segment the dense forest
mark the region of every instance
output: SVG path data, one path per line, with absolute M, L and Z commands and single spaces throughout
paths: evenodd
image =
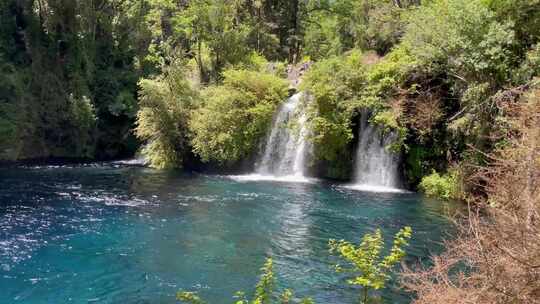
M 492 214 L 495 220 L 486 225 L 481 217 L 464 229 L 461 243 L 449 245 L 450 252 L 439 261 L 456 261 L 421 274 L 408 273 L 407 286 L 421 297 L 418 303 L 466 303 L 459 300 L 475 294 L 468 303 L 534 303 L 539 299 L 538 244 L 539 117 L 540 113 L 540 0 L 94 0 L 2 0 L 0 6 L 0 161 L 61 158 L 100 160 L 126 158 L 141 153 L 153 167 L 162 169 L 187 167 L 231 171 L 245 170 L 257 155 L 277 108 L 294 91 L 306 92 L 302 105 L 306 110 L 310 142 L 314 148 L 309 165 L 310 175 L 342 180 L 350 180 L 360 116 L 367 113 L 369 122 L 396 136 L 388 150 L 400 155 L 402 175 L 409 188 L 447 199 L 459 199 L 487 208 L 477 214 Z M 465 259 L 479 276 L 462 274 L 455 285 L 450 274 Z M 491 237 L 495 229 L 501 234 L 497 242 Z M 301 78 L 290 75 L 300 70 Z M 503 273 L 505 281 L 495 281 Z M 514 247 L 517 238 L 522 249 Z M 489 271 L 490 264 L 500 267 Z
M 0 127 L 1 159 L 67 158 L 106 159 L 130 157 L 140 148 L 153 166 L 163 168 L 210 163 L 212 168 L 235 169 L 256 155 L 276 108 L 288 96 L 287 66 L 316 62 L 305 75 L 298 89 L 308 93 L 313 102 L 306 103 L 311 141 L 315 148 L 311 163 L 312 175 L 349 180 L 358 120 L 361 113 L 368 111 L 371 122 L 399 135 L 390 148 L 403 156 L 403 171 L 410 185 L 416 186 L 424 176 L 434 173 L 424 184 L 434 191 L 459 178 L 459 163 L 470 162 L 481 165 L 486 161 L 483 154 L 505 143 L 499 132 L 508 127 L 500 103 L 516 99 L 531 87 L 540 67 L 538 1 L 386 1 L 382 0 L 344 1 L 40 1 L 13 1 L 2 2 L 0 63 L 2 67 Z

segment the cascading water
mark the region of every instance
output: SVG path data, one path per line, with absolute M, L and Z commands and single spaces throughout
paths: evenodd
M 398 191 L 401 186 L 399 175 L 399 155 L 388 150 L 387 147 L 396 140 L 396 133 L 390 132 L 384 134 L 380 127 L 375 126 L 369 123 L 369 113 L 364 111 L 361 115 L 359 130 L 359 142 L 356 155 L 355 182 L 352 188 L 371 191 Z
M 306 155 L 310 146 L 306 140 L 308 129 L 306 125 L 306 115 L 301 111 L 299 106 L 302 97 L 302 93 L 297 93 L 289 98 L 286 102 L 281 105 L 275 116 L 271 130 L 266 140 L 263 150 L 262 157 L 256 165 L 254 174 L 233 177 L 234 179 L 247 181 L 254 180 L 269 180 L 299 182 L 306 182 L 311 181 L 305 175 L 305 165 Z M 298 128 L 292 131 L 288 125 L 296 120 Z
M 306 149 L 308 145 L 306 141 L 307 130 L 306 125 L 306 117 L 305 113 L 299 113 L 298 107 L 303 93 L 297 93 L 289 98 L 280 108 L 274 120 L 271 131 L 267 139 L 263 155 L 256 168 L 256 173 L 263 175 L 304 177 Z M 297 117 L 298 129 L 298 133 L 294 132 L 288 128 L 287 124 Z

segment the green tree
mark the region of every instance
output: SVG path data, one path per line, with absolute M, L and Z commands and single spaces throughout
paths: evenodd
M 521 45 L 522 51 L 526 51 L 530 47 L 538 43 L 540 39 L 540 0 L 483 0 L 483 3 L 496 14 L 497 18 L 500 22 L 504 22 L 511 20 L 514 25 L 516 36 Z
M 10 85 L 14 85 L 13 93 L 0 96 L 16 105 L 19 114 L 12 118 L 17 126 L 18 148 L 12 150 L 10 158 L 81 157 L 117 157 L 123 153 L 128 153 L 131 129 L 136 111 L 136 86 L 139 75 L 134 60 L 138 52 L 144 53 L 146 48 L 137 35 L 131 35 L 131 31 L 141 18 L 144 10 L 134 0 L 118 2 L 109 0 L 93 1 L 42 0 L 36 1 L 23 1 L 7 0 L 0 3 L 0 56 L 6 64 L 2 64 L 2 74 L 8 75 Z
M 363 0 L 354 2 L 349 23 L 356 47 L 367 50 L 374 50 L 381 54 L 385 54 L 389 52 L 393 46 L 397 44 L 402 36 L 405 25 L 402 15 L 410 7 L 417 4 L 413 1 L 379 0 Z
M 304 41 L 306 54 L 318 59 L 333 55 L 340 55 L 342 51 L 350 50 L 355 47 L 365 51 L 373 50 L 380 54 L 387 54 L 393 46 L 397 44 L 404 32 L 405 22 L 401 15 L 414 5 L 417 5 L 416 1 L 374 0 L 365 0 L 355 1 L 351 0 L 329 1 L 312 0 L 307 3 L 307 14 L 303 20 L 305 31 Z
M 439 131 L 445 138 L 434 140 L 439 147 L 443 144 L 443 154 L 448 159 L 461 159 L 466 155 L 462 153 L 470 144 L 483 151 L 489 151 L 495 143 L 491 134 L 500 112 L 496 104 L 496 93 L 520 75 L 516 70 L 523 59 L 521 47 L 516 35 L 515 24 L 511 20 L 499 17 L 481 0 L 468 1 L 464 0 L 437 0 L 427 3 L 411 13 L 408 17 L 407 31 L 403 39 L 402 46 L 406 48 L 415 61 L 415 70 L 433 83 L 444 83 L 445 89 L 438 94 L 446 97 L 441 97 L 444 121 Z M 483 164 L 487 159 L 480 153 L 469 153 L 467 160 L 477 164 Z M 424 92 L 428 90 L 425 81 L 416 87 L 425 86 Z M 413 117 L 417 122 L 423 117 Z M 447 169 L 439 166 L 438 171 Z
M 302 82 L 301 87 L 313 101 L 306 103 L 310 133 L 308 137 L 315 147 L 315 154 L 318 159 L 333 161 L 339 158 L 352 138 L 351 119 L 353 115 L 353 110 L 350 106 L 351 102 L 355 99 L 363 88 L 365 83 L 365 70 L 361 62 L 362 56 L 360 52 L 356 51 L 344 56 L 334 57 L 316 63 L 307 74 Z
M 340 35 L 336 35 L 339 31 L 338 17 L 334 15 L 329 14 L 325 13 L 312 13 L 310 16 L 310 21 L 306 27 L 306 32 L 304 38 L 304 54 L 308 56 L 313 60 L 321 60 L 328 57 L 341 55 L 345 47 L 341 38 Z M 313 16 L 316 14 L 317 17 Z
M 510 78 L 512 69 L 516 64 L 517 57 L 513 56 L 516 43 L 515 32 L 511 23 L 498 21 L 495 14 L 491 11 L 479 0 L 470 1 L 462 0 L 453 0 L 447 1 L 437 0 L 421 7 L 410 15 L 408 28 L 404 40 L 413 55 L 420 60 L 420 63 L 431 69 L 443 69 L 462 87 L 474 83 L 487 83 L 495 85 L 507 82 Z
M 183 60 L 177 57 L 172 59 L 171 65 L 165 66 L 163 75 L 153 79 L 142 79 L 139 83 L 140 88 L 139 95 L 139 103 L 140 109 L 137 115 L 137 126 L 135 130 L 137 137 L 146 144 L 142 151 L 152 167 L 160 168 L 178 168 L 182 166 L 185 155 L 189 153 L 188 128 L 190 112 L 195 105 L 198 95 L 190 81 L 186 79 Z
M 241 22 L 240 17 L 240 12 L 242 1 L 193 0 L 182 10 L 178 14 L 174 19 L 176 32 L 181 36 L 186 37 L 192 46 L 190 51 L 197 63 L 201 78 L 205 83 L 209 80 L 208 76 L 213 76 L 214 79 L 218 79 L 223 68 L 229 64 L 233 65 L 242 61 L 250 52 L 247 45 L 248 36 L 252 30 L 248 23 Z M 205 47 L 209 48 L 211 60 L 211 71 L 208 71 L 203 59 L 204 55 Z
M 351 272 L 356 276 L 348 280 L 348 284 L 362 286 L 363 294 L 361 299 L 362 303 L 368 303 L 369 299 L 369 291 L 373 289 L 377 290 L 385 287 L 385 283 L 390 279 L 390 274 L 394 266 L 404 259 L 406 253 L 404 247 L 407 247 L 412 234 L 412 229 L 409 227 L 404 227 L 395 235 L 392 247 L 389 254 L 383 257 L 381 255 L 384 245 L 382 234 L 380 228 L 371 234 L 369 233 L 364 235 L 361 242 L 358 246 L 343 240 L 338 241 L 334 240 L 330 240 L 329 244 L 331 253 L 336 253 L 348 263 L 349 267 L 345 268 L 340 265 L 336 265 L 336 271 L 341 272 L 346 271 Z
M 190 123 L 190 129 L 192 134 L 191 141 L 194 152 L 201 157 L 203 161 L 215 161 L 222 164 L 231 164 L 253 153 L 270 125 L 272 117 L 279 103 L 287 97 L 287 85 L 286 81 L 268 73 L 245 70 L 228 70 L 223 73 L 224 80 L 222 85 L 209 87 L 202 92 L 202 105 L 193 111 Z

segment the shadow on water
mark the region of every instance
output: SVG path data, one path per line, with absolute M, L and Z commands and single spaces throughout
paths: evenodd
M 161 172 L 145 168 L 106 164 L 100 165 L 19 168 L 0 170 L 0 284 L 3 288 L 0 303 L 89 303 L 175 303 L 174 296 L 178 289 L 196 290 L 213 303 L 227 303 L 236 290 L 252 290 L 265 257 L 273 257 L 280 288 L 293 288 L 301 296 L 311 296 L 319 303 L 355 303 L 358 291 L 346 285 L 344 277 L 333 272 L 332 266 L 337 260 L 328 254 L 327 242 L 332 238 L 356 241 L 366 232 L 381 228 L 390 244 L 392 235 L 405 225 L 413 226 L 414 236 L 410 250 L 409 261 L 425 260 L 430 254 L 441 250 L 440 241 L 450 226 L 444 215 L 451 206 L 413 194 L 386 193 L 382 194 L 359 192 L 329 182 L 289 183 L 270 181 L 236 181 L 228 177 L 198 175 L 175 172 Z M 383 297 L 392 303 L 409 303 L 408 295 L 392 290 L 384 290 Z

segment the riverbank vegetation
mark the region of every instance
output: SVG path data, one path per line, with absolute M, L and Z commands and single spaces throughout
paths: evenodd
M 237 168 L 244 160 L 255 158 L 275 112 L 288 93 L 287 75 L 292 85 L 304 91 L 310 142 L 314 147 L 310 168 L 321 177 L 350 180 L 359 119 L 364 114 L 384 131 L 395 134 L 396 140 L 388 148 L 403 159 L 402 172 L 409 187 L 443 199 L 459 199 L 471 202 L 471 212 L 457 241 L 449 244 L 449 253 L 434 260 L 435 267 L 408 280 L 406 285 L 418 295 L 418 303 L 462 303 L 464 298 L 473 303 L 533 303 L 539 299 L 538 186 L 539 159 L 538 152 L 540 49 L 540 0 L 393 0 L 285 1 L 153 0 L 131 1 L 5 0 L 0 6 L 0 161 L 55 157 L 105 159 L 132 156 L 139 149 L 154 168 L 180 168 L 188 163 L 209 163 L 218 168 Z M 310 66 L 300 81 L 290 72 L 297 66 Z M 469 269 L 455 277 L 457 266 Z
M 75 1 L 9 1 L 2 3 L 1 63 L 2 67 L 0 154 L 3 160 L 61 157 L 101 159 L 127 156 L 139 149 L 153 167 L 178 168 L 188 163 L 211 163 L 213 167 L 235 168 L 247 159 L 256 159 L 275 110 L 287 95 L 286 76 L 296 87 L 300 76 L 289 64 L 305 66 L 299 89 L 305 92 L 309 139 L 314 149 L 310 161 L 311 173 L 346 180 L 351 178 L 359 119 L 363 113 L 385 132 L 395 133 L 396 141 L 387 148 L 403 157 L 403 173 L 409 186 L 414 188 L 421 183 L 428 194 L 459 197 L 426 187 L 461 180 L 449 177 L 434 184 L 434 171 L 444 177 L 468 174 L 461 164 L 470 162 L 483 167 L 487 160 L 485 155 L 505 142 L 492 134 L 505 126 L 501 100 L 510 95 L 516 97 L 536 85 L 534 79 L 540 71 L 539 22 L 538 1 L 477 0 L 400 1 L 381 0 L 303 1 L 178 1 L 164 0 L 124 1 L 120 4 L 106 0 L 91 4 Z
M 507 142 L 488 156 L 489 164 L 484 167 L 474 167 L 474 173 L 469 176 L 468 182 L 482 189 L 485 195 L 468 195 L 471 211 L 467 219 L 458 222 L 459 233 L 457 238 L 447 244 L 447 252 L 433 259 L 434 266 L 423 271 L 411 270 L 404 273 L 404 285 L 418 295 L 417 303 L 540 303 L 540 285 L 540 202 L 540 91 L 536 89 L 524 95 L 519 101 L 515 100 L 504 106 L 507 127 L 502 135 Z

